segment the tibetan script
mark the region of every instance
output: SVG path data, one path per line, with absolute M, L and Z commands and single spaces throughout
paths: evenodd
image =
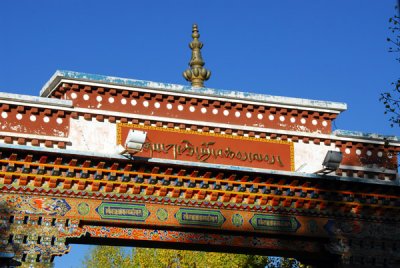
M 128 124 L 119 123 L 117 126 L 117 144 L 124 144 L 128 133 L 130 129 L 138 129 L 147 133 L 146 140 L 141 151 L 135 155 L 140 157 L 157 158 L 227 165 L 234 166 L 242 166 L 278 170 L 293 171 L 294 161 L 294 154 L 293 143 L 285 141 L 221 134 L 194 131 Z

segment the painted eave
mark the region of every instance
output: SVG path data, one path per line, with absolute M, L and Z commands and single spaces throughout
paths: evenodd
M 7 149 L 27 151 L 32 151 L 44 153 L 55 153 L 61 156 L 62 155 L 86 157 L 111 160 L 130 160 L 132 163 L 144 161 L 155 164 L 165 164 L 204 168 L 216 168 L 233 171 L 242 172 L 250 172 L 260 174 L 278 175 L 287 177 L 306 178 L 314 180 L 318 180 L 343 181 L 356 183 L 391 186 L 400 186 L 400 182 L 399 177 L 392 181 L 384 181 L 377 179 L 376 180 L 360 178 L 347 177 L 331 175 L 321 175 L 313 173 L 305 173 L 299 172 L 283 171 L 264 169 L 247 167 L 228 165 L 224 165 L 196 162 L 151 158 L 129 157 L 118 154 L 102 154 L 93 152 L 59 149 L 40 147 L 36 147 L 24 145 L 4 144 L 0 144 L 0 149 Z
M 0 92 L 0 101 L 12 102 L 16 102 L 26 104 L 31 104 L 48 106 L 63 107 L 72 107 L 73 105 L 72 101 L 68 100 L 55 99 L 51 98 L 33 96 L 29 95 L 17 94 L 10 93 Z
M 209 88 L 199 88 L 175 84 L 148 81 L 116 77 L 62 70 L 58 70 L 43 87 L 39 95 L 43 97 L 48 97 L 60 82 L 65 79 L 88 82 L 93 82 L 111 85 L 124 86 L 128 87 L 158 90 L 169 92 L 188 94 L 195 95 L 200 97 L 203 96 L 236 100 L 251 101 L 266 105 L 287 106 L 292 106 L 316 109 L 328 109 L 335 113 L 339 113 L 347 109 L 347 104 L 339 102 L 335 102 L 297 98 L 277 96 L 245 92 L 215 89 Z
M 376 141 L 390 142 L 399 144 L 400 142 L 400 138 L 399 136 L 391 135 L 384 135 L 373 133 L 367 133 L 358 131 L 340 130 L 335 130 L 333 133 L 334 136 L 347 138 L 354 139 L 358 139 Z

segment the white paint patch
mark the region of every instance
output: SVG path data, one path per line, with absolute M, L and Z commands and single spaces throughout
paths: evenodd
M 251 118 L 252 116 L 251 112 L 247 112 L 246 115 L 247 118 Z
M 357 155 L 361 155 L 361 153 L 362 153 L 360 149 L 356 149 L 356 153 Z
M 218 109 L 214 108 L 212 111 L 212 112 L 214 115 L 218 114 Z
M 16 116 L 17 121 L 18 120 L 21 120 L 23 117 L 23 115 L 18 113 Z
M 124 97 L 123 99 L 122 97 L 121 102 L 122 105 L 126 105 L 127 103 L 127 101 Z
M 161 108 L 159 107 L 161 106 L 159 102 L 155 102 L 154 105 L 155 108 L 157 109 Z
M 261 120 L 263 119 L 263 115 L 262 114 L 258 114 L 257 117 L 260 121 Z
M 84 100 L 86 101 L 90 99 L 90 96 L 88 94 L 84 94 L 83 97 Z
M 51 120 L 50 119 L 48 116 L 45 116 L 43 119 L 44 122 L 47 123 Z
M 296 118 L 295 117 L 291 117 L 290 120 L 291 123 L 295 123 L 296 122 Z
M 294 143 L 295 161 L 295 170 L 296 170 L 303 166 L 301 172 L 309 173 L 313 173 L 323 168 L 322 164 L 327 152 L 330 150 L 334 150 L 334 145 L 329 146 L 322 144 L 317 145 L 312 143 L 305 144 L 307 143 L 297 142 L 299 143 Z
M 274 115 L 270 114 L 268 117 L 270 121 L 274 120 Z
M 100 102 L 102 101 L 102 97 L 101 96 L 97 96 L 96 99 L 99 103 Z
M 63 119 L 61 118 L 57 118 L 56 120 L 57 124 L 62 124 L 63 123 Z
M 285 121 L 285 117 L 284 116 L 280 116 L 279 119 L 282 123 L 283 122 Z
M 179 104 L 181 105 L 177 105 L 179 106 L 177 107 L 179 111 L 182 111 L 184 109 L 183 105 Z
M 7 112 L 3 111 L 1 114 L 1 117 L 5 119 L 9 116 L 8 115 Z
M 241 113 L 238 111 L 235 112 L 235 117 L 238 117 L 236 118 L 240 117 Z
M 171 110 L 172 108 L 172 104 L 170 103 L 169 102 L 166 106 L 168 110 Z
M 229 111 L 228 110 L 224 110 L 223 113 L 226 117 L 227 116 L 229 115 Z
M 351 152 L 350 148 L 346 148 L 345 151 L 346 154 L 350 154 Z
M 58 129 L 53 129 L 53 135 L 57 137 L 65 137 L 65 133 L 62 131 L 56 130 Z
M 194 112 L 195 111 L 195 107 L 194 106 L 190 106 L 189 109 L 190 112 Z
M 303 124 L 307 123 L 306 122 L 306 119 L 305 118 L 301 118 L 300 122 Z
M 137 101 L 134 99 L 132 99 L 130 103 L 131 103 L 132 106 L 136 106 L 137 105 Z
M 207 111 L 208 110 L 204 107 L 203 108 L 202 106 L 201 111 L 204 115 Z
M 96 120 L 90 121 L 84 120 L 83 118 L 77 119 L 70 119 L 70 129 L 69 138 L 72 144 L 69 149 L 74 150 L 89 151 L 87 152 L 99 153 L 114 154 L 116 145 L 116 125 L 111 123 L 105 124 Z
M 317 125 L 317 123 L 318 123 L 316 119 L 313 119 L 312 122 L 313 125 Z
M 113 97 L 109 97 L 109 100 L 108 98 L 109 103 L 114 103 L 115 99 Z
M 149 103 L 146 99 L 144 102 L 143 100 L 143 105 L 144 107 L 148 107 L 149 105 Z
M 71 92 L 71 97 L 72 99 L 76 99 L 77 97 L 77 95 L 74 91 L 72 94 Z
M 35 122 L 36 120 L 36 116 L 35 115 L 31 115 L 30 117 L 30 121 Z
M 322 124 L 325 128 L 328 124 L 327 121 L 324 120 L 322 123 Z

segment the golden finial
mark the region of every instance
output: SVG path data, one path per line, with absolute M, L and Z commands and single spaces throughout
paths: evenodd
M 203 67 L 205 63 L 202 58 L 200 49 L 203 47 L 203 43 L 202 43 L 197 39 L 201 36 L 198 31 L 198 26 L 194 23 L 192 30 L 192 35 L 193 41 L 189 45 L 192 51 L 191 59 L 189 64 L 190 68 L 183 72 L 183 75 L 186 80 L 191 82 L 193 87 L 204 87 L 204 82 L 210 78 L 211 72 Z

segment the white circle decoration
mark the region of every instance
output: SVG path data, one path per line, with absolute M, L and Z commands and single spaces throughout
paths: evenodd
M 258 114 L 257 117 L 260 121 L 261 120 L 263 119 L 263 115 L 262 114 Z
M 195 107 L 194 106 L 190 106 L 189 109 L 190 112 L 194 112 L 195 111 Z
M 4 110 L 1 114 L 1 117 L 5 119 L 6 118 L 8 117 L 7 111 L 6 113 Z
M 247 112 L 246 115 L 247 118 L 251 118 L 252 116 L 251 112 Z
M 115 101 L 113 97 L 109 97 L 108 101 L 110 102 L 108 103 L 114 103 L 114 101 Z
M 218 114 L 218 109 L 214 108 L 212 111 L 212 112 L 214 115 Z
M 372 155 L 372 151 L 369 150 L 366 152 L 367 156 L 371 156 Z
M 43 119 L 44 122 L 47 123 L 50 121 L 49 117 L 47 116 L 46 115 Z
M 83 97 L 83 99 L 86 101 L 90 99 L 88 98 L 90 98 L 88 94 L 84 94 Z
M 172 108 L 172 104 L 170 103 L 169 102 L 166 106 L 168 110 L 171 110 Z
M 19 112 L 16 116 L 17 120 L 21 120 L 23 118 L 22 114 L 19 114 Z
M 143 105 L 144 107 L 148 107 L 149 105 L 149 103 L 146 99 L 144 102 L 143 100 Z
M 76 99 L 77 97 L 77 95 L 74 91 L 72 94 L 71 92 L 71 97 L 72 99 Z
M 313 125 L 317 125 L 317 123 L 318 123 L 316 119 L 313 119 L 312 122 Z
M 102 101 L 102 97 L 101 96 L 97 96 L 96 99 L 99 103 L 100 102 Z
M 155 102 L 154 105 L 155 108 L 157 109 L 161 108 L 159 107 L 161 106 L 159 102 Z
M 291 123 L 295 123 L 296 122 L 296 118 L 295 117 L 291 117 L 290 120 Z
M 62 124 L 63 122 L 62 118 L 57 118 L 56 120 L 57 124 Z
M 184 107 L 182 107 L 184 106 L 180 104 L 179 106 L 178 104 L 178 110 L 181 111 L 182 111 Z
M 377 154 L 378 157 L 382 157 L 383 156 L 383 152 L 381 151 L 380 150 Z
M 327 121 L 324 120 L 322 123 L 322 124 L 325 128 L 328 124 Z
M 356 149 L 356 153 L 357 155 L 361 155 L 361 153 L 362 153 L 360 149 Z
M 236 111 L 235 113 L 235 117 L 240 117 L 240 115 L 241 115 L 239 111 Z
M 227 116 L 229 115 L 229 111 L 228 110 L 224 110 L 223 113 L 226 117 Z
M 203 108 L 202 106 L 201 111 L 204 115 L 207 111 L 208 110 L 204 107 Z
M 285 117 L 281 115 L 279 118 L 280 121 L 283 122 L 285 121 Z
M 270 121 L 274 120 L 274 115 L 270 114 L 268 117 Z
M 351 151 L 350 148 L 346 148 L 345 151 L 346 154 L 350 154 Z
M 303 124 L 307 123 L 306 122 L 306 119 L 305 118 L 301 118 L 300 122 Z
M 36 116 L 35 115 L 31 115 L 30 117 L 30 121 L 32 121 L 32 122 L 36 121 Z
M 123 99 L 122 97 L 121 102 L 122 105 L 126 105 L 127 103 L 127 101 L 124 97 Z
M 132 106 L 136 106 L 137 105 L 137 101 L 134 99 L 132 99 L 130 103 L 131 103 Z

